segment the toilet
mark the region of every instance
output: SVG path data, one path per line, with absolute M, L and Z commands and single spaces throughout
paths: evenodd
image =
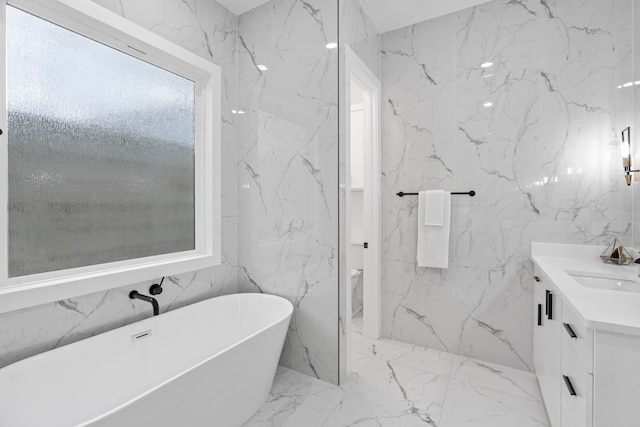
M 352 292 L 354 291 L 357 285 L 357 283 L 361 273 L 360 271 L 355 269 L 351 269 L 351 282 Z
M 362 286 L 361 275 L 362 277 L 361 270 L 351 269 L 351 276 L 352 298 L 352 315 L 355 315 L 362 310 Z

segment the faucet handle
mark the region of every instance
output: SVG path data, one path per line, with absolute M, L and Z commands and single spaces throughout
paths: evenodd
M 153 295 L 158 295 L 162 293 L 163 289 L 162 290 L 162 285 L 164 281 L 165 276 L 164 275 L 159 283 L 160 284 L 152 284 L 149 290 L 150 294 Z
M 149 289 L 149 293 L 152 295 L 158 295 L 162 293 L 163 291 L 163 290 L 160 284 L 153 284 Z

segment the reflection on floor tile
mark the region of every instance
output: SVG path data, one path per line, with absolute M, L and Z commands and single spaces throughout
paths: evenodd
M 277 427 L 322 426 L 327 418 L 343 398 L 344 392 L 341 388 L 279 366 L 269 399 L 261 409 L 244 425 L 255 427 Z
M 540 402 L 541 398 L 536 378 L 533 374 L 515 369 L 499 365 L 468 358 L 461 356 L 455 356 L 450 377 L 461 382 L 483 386 L 487 388 L 521 397 L 527 399 Z
M 378 352 L 378 356 L 387 360 L 400 364 L 420 369 L 448 377 L 451 371 L 452 365 L 456 356 L 452 354 L 418 346 L 386 340 L 384 340 L 383 344 Z
M 451 378 L 448 387 L 440 427 L 473 427 L 477 426 L 488 427 L 544 427 L 548 426 L 547 416 L 544 408 L 540 402 L 488 388 L 480 385 L 462 383 Z
M 425 426 L 454 427 L 548 427 L 548 421 L 535 376 L 530 373 L 447 353 L 384 339 L 370 339 L 362 335 L 361 317 L 354 319 L 354 333 L 352 341 L 352 372 L 340 387 L 334 386 L 287 369 L 279 368 L 268 403 L 243 427 L 315 426 L 330 427 L 402 427 Z
M 405 366 L 379 358 L 374 358 L 362 375 L 356 378 L 350 378 L 342 387 L 345 391 L 345 396 L 324 425 L 329 426 L 344 426 L 359 425 L 371 421 L 376 421 L 377 425 L 390 426 L 429 425 L 436 426 L 441 412 L 447 385 L 447 378 L 425 371 Z
M 351 367 L 352 373 L 356 376 L 361 376 L 374 358 L 374 356 L 352 352 L 351 359 Z

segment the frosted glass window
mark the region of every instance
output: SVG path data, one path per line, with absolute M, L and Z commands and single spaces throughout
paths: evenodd
M 11 277 L 184 251 L 195 249 L 195 183 L 194 175 L 195 105 L 194 82 L 12 7 L 7 7 L 7 64 L 9 167 L 8 175 L 9 273 Z

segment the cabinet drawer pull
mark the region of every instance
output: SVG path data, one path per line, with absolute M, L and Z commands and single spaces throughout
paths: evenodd
M 569 336 L 573 339 L 577 339 L 577 336 L 572 328 L 569 324 L 565 323 L 564 322 L 564 327 Z
M 542 326 L 542 304 L 537 304 L 537 324 L 538 326 Z
M 577 396 L 577 394 L 571 382 L 570 378 L 565 375 L 563 375 L 563 379 L 566 386 L 571 396 Z
M 547 316 L 549 320 L 552 320 L 553 318 L 553 295 L 550 291 L 547 295 Z
M 547 315 L 548 317 L 549 311 L 549 299 L 550 291 L 548 290 L 546 290 L 545 303 L 545 315 Z
M 539 276 L 534 276 L 535 283 L 536 282 L 541 282 L 541 280 Z

